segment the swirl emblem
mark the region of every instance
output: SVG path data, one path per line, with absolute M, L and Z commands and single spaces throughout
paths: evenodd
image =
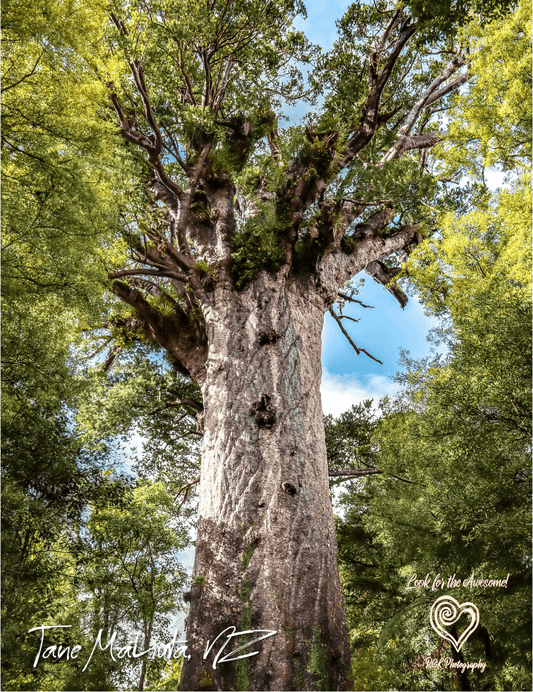
M 473 603 L 467 602 L 459 604 L 457 600 L 450 596 L 440 596 L 434 603 L 431 609 L 430 616 L 430 623 L 432 627 L 438 635 L 451 643 L 458 653 L 463 645 L 478 626 L 479 622 L 479 610 Z M 458 640 L 444 628 L 452 625 L 459 620 L 463 613 L 469 614 L 471 618 L 470 623 L 460 636 Z

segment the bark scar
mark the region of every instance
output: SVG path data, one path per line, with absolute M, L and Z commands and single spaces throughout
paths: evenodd
M 272 428 L 276 421 L 276 411 L 274 406 L 272 405 L 270 396 L 266 394 L 262 394 L 259 400 L 252 403 L 250 410 L 250 414 L 254 419 L 256 423 L 259 427 Z

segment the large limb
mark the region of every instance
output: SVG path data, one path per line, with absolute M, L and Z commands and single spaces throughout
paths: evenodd
M 398 158 L 407 150 L 415 148 L 424 148 L 435 145 L 442 136 L 437 133 L 411 136 L 411 132 L 423 109 L 434 103 L 458 88 L 467 81 L 469 77 L 468 73 L 459 76 L 447 85 L 442 86 L 465 62 L 461 55 L 456 54 L 447 66 L 437 76 L 413 106 L 405 119 L 404 123 L 398 132 L 396 141 L 382 159 L 382 163 Z
M 408 302 L 407 296 L 398 286 L 393 280 L 401 271 L 401 267 L 389 267 L 379 260 L 375 260 L 366 266 L 365 271 L 379 283 L 386 287 L 389 291 L 398 301 L 403 309 L 405 308 Z
M 372 263 L 395 253 L 409 250 L 412 244 L 420 242 L 422 238 L 416 225 L 411 225 L 391 230 L 389 233 L 383 233 L 394 216 L 393 208 L 385 208 L 374 213 L 367 221 L 356 226 L 351 242 L 351 249 L 344 247 L 340 244 L 330 252 L 325 255 L 318 264 L 317 279 L 324 287 L 328 287 L 328 298 L 324 297 L 330 304 L 337 298 L 337 286 L 341 286 L 359 272 L 370 267 L 370 271 L 376 280 L 384 279 L 385 285 L 394 278 L 396 274 L 381 272 Z M 331 290 L 335 287 L 335 293 Z
M 157 343 L 169 353 L 177 369 L 183 374 L 188 375 L 199 384 L 203 383 L 205 376 L 205 366 L 207 355 L 207 340 L 204 322 L 199 319 L 193 319 L 173 300 L 173 311 L 169 314 L 163 314 L 152 306 L 140 291 L 116 279 L 113 284 L 113 292 L 125 302 L 134 308 L 140 327 L 148 339 L 153 343 Z M 152 283 L 152 294 L 154 285 Z

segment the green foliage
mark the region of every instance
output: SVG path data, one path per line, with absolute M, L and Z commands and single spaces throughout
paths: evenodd
M 113 2 L 113 11 L 125 24 L 127 35 L 111 34 L 109 42 L 116 54 L 129 60 L 143 60 L 152 103 L 161 127 L 175 134 L 177 144 L 186 154 L 188 162 L 193 163 L 195 154 L 189 143 L 213 138 L 212 166 L 216 169 L 222 165 L 238 172 L 244 166 L 254 141 L 263 136 L 265 119 L 284 99 L 299 90 L 301 75 L 297 61 L 309 62 L 312 50 L 304 36 L 293 28 L 293 18 L 306 12 L 303 4 L 293 0 L 279 0 L 262 5 L 245 0 L 228 3 L 219 0 L 209 4 L 195 0 L 188 0 L 185 12 L 183 5 L 172 0 L 157 3 L 133 2 L 125 6 L 120 2 Z M 216 120 L 210 107 L 203 104 L 207 96 L 204 90 L 204 76 L 197 52 L 197 46 L 215 47 L 216 58 L 210 68 L 209 89 L 213 90 L 222 82 L 227 61 L 230 56 L 239 69 L 233 69 L 224 97 L 224 119 L 254 123 L 245 150 L 236 152 L 227 136 L 227 129 Z M 124 107 L 128 109 L 140 105 L 138 97 L 132 94 L 125 79 L 114 85 L 123 87 Z M 183 93 L 192 94 L 194 103 L 187 103 L 182 97 Z M 178 166 L 173 171 L 179 177 Z
M 482 176 L 485 168 L 493 166 L 505 171 L 516 171 L 522 173 L 529 168 L 531 155 L 531 129 L 532 115 L 530 94 L 531 84 L 531 7 L 529 2 L 521 2 L 513 14 L 483 27 L 476 23 L 464 28 L 460 39 L 470 46 L 471 54 L 470 70 L 472 77 L 468 90 L 454 98 L 455 105 L 451 113 L 450 131 L 445 143 L 439 147 L 440 157 L 445 163 L 442 177 L 459 179 L 460 175 Z
M 34 669 L 37 635 L 28 632 L 29 628 L 51 624 L 69 624 L 72 628 L 67 632 L 54 633 L 53 643 L 69 646 L 80 636 L 81 628 L 75 573 L 79 555 L 78 537 L 90 502 L 121 502 L 128 489 L 123 479 L 110 477 L 102 472 L 106 459 L 100 455 L 88 452 L 71 432 L 68 421 L 60 411 L 25 401 L 4 424 L 2 444 L 2 576 L 3 657 L 11 663 L 3 670 L 3 688 L 19 690 L 96 689 L 108 689 L 107 669 L 94 672 L 92 689 L 90 676 L 84 682 L 79 678 L 76 663 L 65 661 L 59 666 L 44 661 Z
M 248 222 L 242 231 L 236 233 L 234 240 L 235 252 L 231 254 L 235 264 L 232 269 L 236 284 L 240 288 L 253 279 L 259 269 L 270 271 L 275 271 L 280 267 L 286 252 L 282 246 L 283 230 L 283 223 L 266 204 L 261 215 L 250 220 Z
M 96 110 L 106 105 L 106 92 L 90 68 L 73 56 L 80 50 L 103 75 L 114 67 L 97 61 L 105 18 L 103 8 L 73 1 L 68 8 L 51 0 L 38 3 L 12 3 L 3 8 L 3 50 L 5 65 L 2 107 L 2 211 L 3 294 L 8 302 L 8 316 L 11 320 L 31 309 L 37 319 L 41 303 L 43 312 L 63 309 L 70 327 L 75 319 L 86 323 L 91 311 L 99 311 L 106 278 L 104 257 L 123 258 L 124 247 L 120 240 L 119 215 L 123 192 L 117 190 L 113 181 L 125 163 L 117 145 L 112 124 Z M 104 240 L 103 245 L 94 242 L 96 238 Z
M 375 466 L 376 460 L 376 450 L 373 437 L 377 421 L 377 416 L 372 404 L 372 400 L 365 400 L 364 402 L 352 406 L 350 410 L 343 413 L 336 419 L 331 414 L 324 417 L 325 434 L 328 459 L 328 467 L 333 470 L 371 466 Z
M 440 3 L 433 0 L 409 0 L 405 3 L 409 8 L 413 17 L 418 20 L 424 34 L 432 36 L 444 35 L 457 32 L 458 28 L 475 21 L 482 25 L 498 19 L 512 11 L 516 5 L 516 0 L 446 0 Z
M 163 677 L 157 682 L 153 684 L 149 684 L 143 689 L 167 692 L 174 692 L 178 689 L 183 665 L 182 659 L 175 659 L 168 663 L 163 672 Z
M 90 501 L 120 502 L 126 490 L 124 479 L 103 474 L 110 459 L 83 446 L 72 425 L 71 405 L 84 385 L 76 379 L 77 360 L 72 346 L 78 334 L 104 312 L 105 256 L 123 257 L 123 247 L 118 226 L 122 196 L 114 187 L 114 177 L 122 166 L 110 124 L 96 110 L 105 103 L 105 93 L 92 71 L 73 58 L 77 48 L 92 58 L 93 67 L 103 67 L 95 59 L 105 17 L 103 7 L 45 2 L 6 4 L 2 7 L 4 76 L 2 106 L 2 248 L 3 270 L 2 390 L 3 448 L 2 486 L 3 636 L 3 689 L 109 689 L 111 669 L 95 670 L 83 680 L 74 661 L 55 666 L 47 661 L 33 669 L 36 635 L 27 633 L 31 627 L 59 622 L 72 625 L 68 633 L 59 633 L 53 642 L 70 646 L 82 633 L 75 583 L 78 538 Z M 105 250 L 94 238 L 103 238 Z
M 338 525 L 339 553 L 351 622 L 356 685 L 369 689 L 368 658 L 376 665 L 374 684 L 402 689 L 440 689 L 448 683 L 446 671 L 420 668 L 419 657 L 452 655 L 429 628 L 428 614 L 436 592 L 405 590 L 412 574 L 467 577 L 504 578 L 510 573 L 508 589 L 461 589 L 451 592 L 459 602 L 471 599 L 481 610 L 480 632 L 463 646 L 465 660 L 484 660 L 488 664 L 482 680 L 475 673 L 468 673 L 473 689 L 521 689 L 526 683 L 530 645 L 530 603 L 531 423 L 531 314 L 530 188 L 523 180 L 513 188 L 496 196 L 494 208 L 472 212 L 459 219 L 451 214 L 443 225 L 442 237 L 419 246 L 408 267 L 428 310 L 449 320 L 440 330 L 450 349 L 446 360 L 423 363 L 405 362 L 407 369 L 401 399 L 383 404 L 383 418 L 373 436 L 376 464 L 384 475 L 367 478 L 346 495 L 347 518 Z M 386 670 L 401 670 L 393 680 Z
M 104 6 L 74 2 L 67 5 L 48 1 L 30 5 L 20 3 L 3 6 L 4 89 L 2 107 L 2 184 L 3 322 L 2 343 L 3 388 L 2 549 L 3 571 L 3 660 L 10 663 L 3 668 L 3 689 L 115 689 L 116 684 L 128 685 L 128 671 L 104 654 L 83 673 L 78 661 L 42 661 L 33 669 L 38 635 L 27 630 L 42 624 L 69 624 L 71 629 L 46 635 L 44 644 L 86 645 L 99 623 L 111 627 L 127 618 L 147 617 L 148 595 L 137 606 L 114 576 L 122 555 L 127 569 L 129 548 L 115 532 L 114 561 L 88 532 L 89 505 L 107 513 L 108 542 L 126 506 L 130 506 L 125 535 L 134 524 L 140 540 L 148 537 L 139 522 L 145 517 L 151 498 L 143 497 L 136 511 L 126 479 L 106 471 L 117 462 L 116 441 L 111 435 L 96 449 L 85 446 L 73 426 L 77 397 L 84 399 L 92 382 L 78 378 L 82 365 L 75 345 L 84 329 L 102 322 L 112 303 L 107 291 L 107 266 L 124 261 L 126 245 L 122 238 L 129 219 L 123 214 L 127 183 L 135 167 L 116 138 L 115 127 L 108 118 L 105 79 L 116 78 L 120 71 L 112 59 L 101 59 L 106 18 Z M 138 553 L 140 583 L 149 574 L 148 555 Z M 152 529 L 164 536 L 167 529 L 153 516 Z M 168 596 L 158 601 L 163 613 L 170 603 Z M 184 545 L 186 533 L 171 531 Z M 180 570 L 172 588 L 178 588 L 183 576 Z M 173 506 L 166 494 L 167 511 Z

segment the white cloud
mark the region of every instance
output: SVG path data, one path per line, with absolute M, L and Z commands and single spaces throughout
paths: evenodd
M 356 374 L 342 375 L 330 373 L 326 371 L 323 374 L 321 388 L 323 413 L 337 416 L 349 409 L 353 405 L 361 402 L 366 399 L 372 399 L 376 401 L 387 395 L 392 396 L 398 391 L 398 385 L 387 378 L 379 375 L 372 375 L 365 377 L 363 381 L 359 381 Z

